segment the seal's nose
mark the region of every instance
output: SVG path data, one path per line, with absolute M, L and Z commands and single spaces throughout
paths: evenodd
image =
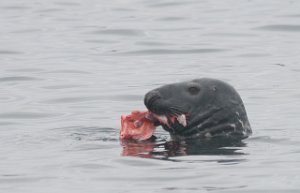
M 145 95 L 144 102 L 144 103 L 149 110 L 150 110 L 151 107 L 153 103 L 157 100 L 161 98 L 161 96 L 158 90 L 153 90 L 149 92 Z

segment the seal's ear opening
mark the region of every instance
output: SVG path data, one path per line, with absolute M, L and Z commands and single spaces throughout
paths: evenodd
M 195 86 L 192 86 L 188 88 L 188 90 L 191 95 L 195 95 L 199 93 L 200 90 L 201 89 Z

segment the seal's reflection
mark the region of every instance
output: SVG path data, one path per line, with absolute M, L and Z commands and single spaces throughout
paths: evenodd
M 122 153 L 123 156 L 133 156 L 147 158 L 163 159 L 167 159 L 170 157 L 190 155 L 243 155 L 244 153 L 240 151 L 246 144 L 240 140 L 227 139 L 221 138 L 215 138 L 207 140 L 203 139 L 169 140 L 169 141 L 152 138 L 152 139 L 145 141 L 124 140 L 120 141 L 123 148 Z

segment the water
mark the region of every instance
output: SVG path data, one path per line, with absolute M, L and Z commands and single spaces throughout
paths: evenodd
M 300 192 L 300 134 L 299 130 L 300 96 L 300 13 L 300 1 L 286 1 L 236 1 L 230 0 L 220 1 L 174 0 L 153 1 L 117 0 L 113 1 L 79 0 L 44 1 L 30 0 L 19 1 L 13 0 L 7 1 L 1 0 L 0 5 L 0 133 L 0 190 L 7 193 L 24 192 L 36 193 L 99 192 Z M 221 147 L 214 145 L 191 144 L 187 142 L 176 143 L 171 141 L 167 133 L 160 128 L 156 131 L 157 141 L 144 143 L 121 143 L 118 138 L 121 114 L 126 114 L 135 109 L 144 110 L 143 95 L 149 90 L 164 84 L 210 76 L 233 84 L 243 98 L 253 130 L 253 136 L 241 143 Z

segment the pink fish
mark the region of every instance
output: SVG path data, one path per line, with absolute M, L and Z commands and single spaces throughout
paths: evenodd
M 155 124 L 155 120 L 152 117 L 151 113 L 148 111 L 141 112 L 139 111 L 134 111 L 129 115 L 122 115 L 121 118 L 121 122 L 120 139 L 129 139 L 142 140 L 146 140 L 150 138 L 153 134 L 156 128 Z

